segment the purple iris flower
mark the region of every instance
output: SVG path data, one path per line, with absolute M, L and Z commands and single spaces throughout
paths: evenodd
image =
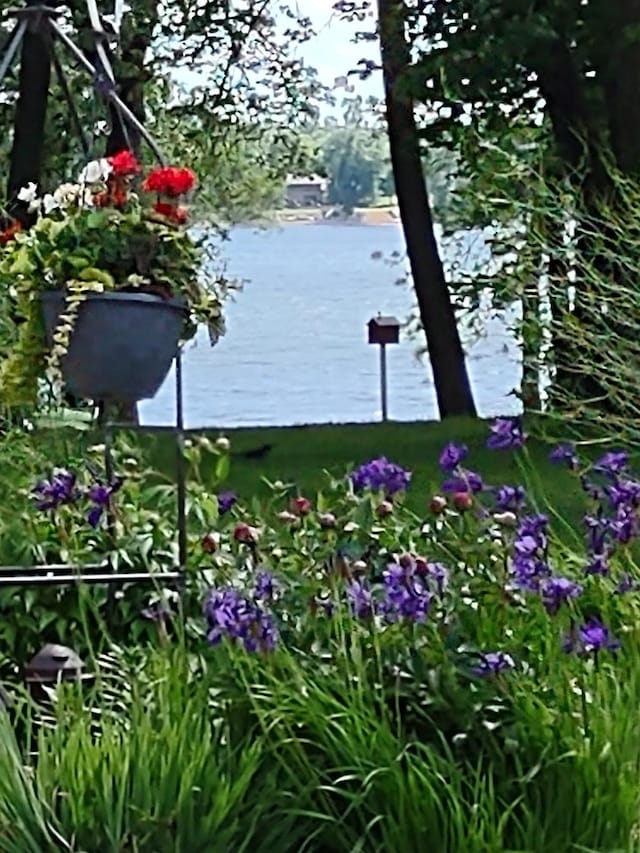
M 511 564 L 511 572 L 518 587 L 532 591 L 538 591 L 541 580 L 549 576 L 551 571 L 546 559 L 547 537 L 546 533 L 548 521 L 547 517 L 542 515 L 523 517 L 517 530 L 513 545 L 513 554 Z
M 601 474 L 615 477 L 625 470 L 629 460 L 629 456 L 627 452 L 623 451 L 609 451 L 597 460 L 592 469 Z
M 473 668 L 472 672 L 479 677 L 487 677 L 494 676 L 506 671 L 513 669 L 516 665 L 513 659 L 509 654 L 500 651 L 481 654 L 479 664 Z
M 609 556 L 608 552 L 603 552 L 592 555 L 585 569 L 585 575 L 591 575 L 608 576 L 610 569 L 608 560 Z
M 457 445 L 453 443 L 448 443 L 444 448 L 439 459 L 439 463 L 442 470 L 447 473 L 452 473 L 462 462 L 466 457 L 468 453 L 468 447 L 465 445 Z
M 602 553 L 605 549 L 610 530 L 608 521 L 600 516 L 594 516 L 588 515 L 584 517 L 583 522 L 587 529 L 587 548 L 593 554 Z
M 503 511 L 510 511 L 517 510 L 521 508 L 526 499 L 526 493 L 524 487 L 520 486 L 515 486 L 503 485 L 493 490 L 496 502 L 496 508 Z
M 442 487 L 443 491 L 450 493 L 467 492 L 477 493 L 484 489 L 484 483 L 480 474 L 464 469 L 459 469 L 456 475 L 443 482 Z
M 640 483 L 632 480 L 619 480 L 612 485 L 605 488 L 604 492 L 612 509 L 617 509 L 623 505 L 629 506 L 634 508 L 640 506 Z
M 615 594 L 621 595 L 640 590 L 640 584 L 629 575 L 631 574 L 625 573 L 616 587 Z
M 553 614 L 557 613 L 563 603 L 568 602 L 578 597 L 582 594 L 583 590 L 582 586 L 564 577 L 552 577 L 543 581 L 540 588 L 543 603 L 548 613 Z
M 222 492 L 217 495 L 218 511 L 220 516 L 224 515 L 230 511 L 237 501 L 237 494 L 231 490 Z
M 617 510 L 615 518 L 609 520 L 609 528 L 613 536 L 617 542 L 624 545 L 629 543 L 637 537 L 639 525 L 636 509 L 630 506 L 620 505 Z
M 600 620 L 593 618 L 580 627 L 575 627 L 564 639 L 563 647 L 566 652 L 572 652 L 580 656 L 595 655 L 602 651 L 617 651 L 620 647 L 619 641 L 612 637 L 610 631 Z
M 353 615 L 362 618 L 369 618 L 375 614 L 377 607 L 371 591 L 366 582 L 354 581 L 347 586 L 347 596 L 351 611 Z
M 220 643 L 225 638 L 241 642 L 246 650 L 252 652 L 268 652 L 274 649 L 278 640 L 278 632 L 272 616 L 233 588 L 212 589 L 206 600 L 204 610 L 208 631 L 207 635 L 209 642 L 213 645 Z
M 556 447 L 549 455 L 549 459 L 552 463 L 567 464 L 570 470 L 577 470 L 579 467 L 579 460 L 576 453 L 575 446 L 571 444 L 567 444 Z
M 43 479 L 33 488 L 32 493 L 36 501 L 36 509 L 43 511 L 54 510 L 63 505 L 71 503 L 77 498 L 76 483 L 76 475 L 64 469 L 55 471 L 50 480 Z
M 519 529 L 519 533 L 523 535 L 530 535 L 535 537 L 542 541 L 543 537 L 546 545 L 546 532 L 548 525 L 548 517 L 543 514 L 532 516 L 527 516 L 521 519 Z
M 94 484 L 87 492 L 87 496 L 89 500 L 93 505 L 90 509 L 87 515 L 87 522 L 92 528 L 97 528 L 105 512 L 110 508 L 112 496 L 122 487 L 123 481 L 121 478 L 115 478 L 110 485 L 106 485 L 99 483 Z
M 366 489 L 370 489 L 375 491 L 384 490 L 387 495 L 392 495 L 398 492 L 404 491 L 408 488 L 411 478 L 411 472 L 390 461 L 384 456 L 361 465 L 350 474 L 351 483 L 356 492 L 360 492 Z
M 391 564 L 383 574 L 385 598 L 381 606 L 382 612 L 391 623 L 401 619 L 416 622 L 423 622 L 426 618 L 431 602 L 431 593 L 421 577 L 416 573 L 415 563 L 405 565 Z
M 490 435 L 487 441 L 487 445 L 488 449 L 505 450 L 518 449 L 524 446 L 526 439 L 520 419 L 516 418 L 498 418 L 490 427 Z
M 435 589 L 438 595 L 443 595 L 449 585 L 449 572 L 447 568 L 440 563 L 434 562 L 436 563 L 429 562 L 427 565 L 427 572 L 426 579 Z
M 264 601 L 268 601 L 272 600 L 277 588 L 277 584 L 274 577 L 269 571 L 264 570 L 257 573 L 255 583 L 255 596 L 257 600 Z

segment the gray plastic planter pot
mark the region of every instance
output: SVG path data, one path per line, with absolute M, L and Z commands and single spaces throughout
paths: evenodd
M 91 293 L 81 305 L 71 336 L 68 352 L 62 359 L 61 367 L 67 390 L 76 397 L 105 401 L 134 402 L 153 397 L 166 377 L 177 350 L 185 316 L 184 304 L 175 300 L 165 300 L 147 293 Z M 65 294 L 61 291 L 41 293 L 47 343 L 51 347 L 58 318 L 65 308 Z

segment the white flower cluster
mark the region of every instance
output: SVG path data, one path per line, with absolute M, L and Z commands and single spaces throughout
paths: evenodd
M 112 171 L 112 167 L 106 158 L 89 162 L 80 173 L 77 183 L 63 183 L 52 193 L 48 193 L 41 197 L 38 194 L 38 189 L 36 183 L 30 183 L 19 191 L 18 199 L 28 205 L 29 212 L 36 212 L 46 216 L 57 210 L 65 211 L 71 207 L 92 207 L 95 186 L 106 181 Z

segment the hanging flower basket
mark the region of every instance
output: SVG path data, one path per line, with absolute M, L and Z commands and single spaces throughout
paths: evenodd
M 37 402 L 39 390 L 58 398 L 63 387 L 77 398 L 132 403 L 154 396 L 165 378 L 181 339 L 192 337 L 199 323 L 208 325 L 213 343 L 224 330 L 218 279 L 211 281 L 205 264 L 207 236 L 195 237 L 188 228 L 187 208 L 182 204 L 195 185 L 195 173 L 184 167 L 157 167 L 144 177 L 141 164 L 126 150 L 107 159 L 87 164 L 75 184 L 62 184 L 51 194 L 42 194 L 34 184 L 21 190 L 18 197 L 36 219 L 27 231 L 17 225 L 0 234 L 0 306 L 15 323 L 6 325 L 5 340 L 0 339 L 0 398 L 5 405 L 25 406 Z
M 68 347 L 60 365 L 66 388 L 76 397 L 105 401 L 135 402 L 155 395 L 165 379 L 176 354 L 185 318 L 185 304 L 175 299 L 168 300 L 149 294 L 111 292 L 88 294 L 82 301 L 69 340 Z M 47 345 L 52 347 L 59 321 L 67 306 L 64 291 L 41 293 Z

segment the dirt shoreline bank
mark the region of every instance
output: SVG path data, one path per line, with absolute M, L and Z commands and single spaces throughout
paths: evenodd
M 352 215 L 332 215 L 332 208 L 324 208 L 286 209 L 275 211 L 269 219 L 279 224 L 296 224 L 351 225 L 383 226 L 400 224 L 398 209 L 393 206 L 374 208 L 357 208 Z

